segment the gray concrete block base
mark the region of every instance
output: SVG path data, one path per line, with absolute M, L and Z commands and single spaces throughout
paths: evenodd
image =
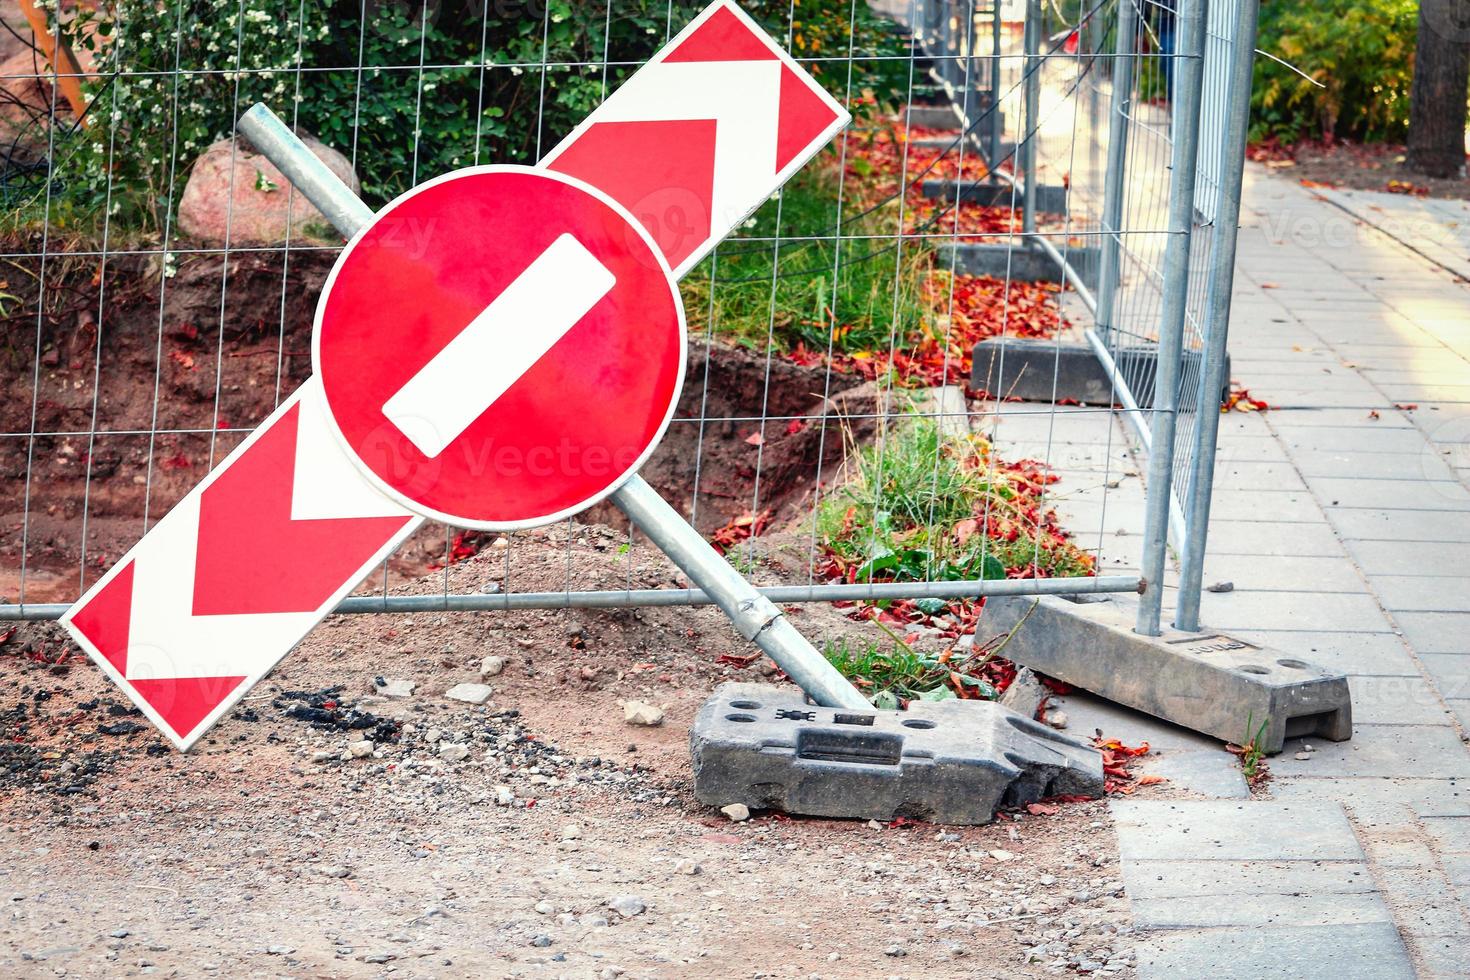
M 1020 194 L 1007 183 L 986 180 L 960 182 L 952 180 L 924 180 L 921 185 L 923 195 L 929 199 L 959 200 L 984 206 L 1007 206 L 1013 204 L 1019 208 L 1021 204 Z M 1068 189 L 1061 185 L 1038 185 L 1036 189 L 1036 207 L 1039 212 L 1052 214 L 1066 214 Z
M 1061 343 L 1049 340 L 1002 337 L 983 340 L 973 348 L 970 388 L 1027 401 L 1051 402 L 1055 399 L 1071 399 L 1086 405 L 1110 405 L 1118 400 L 1115 389 L 1090 346 L 1078 343 Z M 1155 352 L 1149 350 L 1117 351 L 1116 361 L 1125 378 L 1133 380 L 1132 389 L 1142 408 L 1152 406 Z M 1195 377 L 1194 371 L 1186 370 L 1185 378 Z M 1222 403 L 1229 389 L 1221 389 Z M 1186 352 L 1186 362 L 1191 361 L 1191 352 Z M 1227 378 L 1230 365 L 1227 355 Z
M 823 817 L 887 820 L 902 817 L 946 824 L 969 825 L 989 823 L 998 807 L 1023 805 L 1059 793 L 1101 797 L 1104 779 L 1097 750 L 989 701 L 912 702 L 908 711 L 856 711 L 808 705 L 800 690 L 761 684 L 726 683 L 720 686 L 698 711 L 690 737 L 697 800 L 717 808 L 732 804 Z
M 1287 737 L 1317 737 L 1341 742 L 1352 736 L 1350 693 L 1346 676 L 1277 651 L 1216 632 L 1188 633 L 1167 628 L 1160 637 L 1141 636 L 1133 631 L 1138 599 L 1131 596 L 1109 596 L 1097 601 L 1077 602 L 1051 596 L 989 598 L 978 631 L 987 636 L 1014 631 L 1004 654 L 1017 663 L 1169 722 L 1230 742 L 1252 738 L 1264 724 L 1259 744 L 1268 753 L 1280 752 Z
M 961 243 L 941 245 L 937 251 L 936 266 L 941 269 L 953 268 L 955 272 L 967 275 L 987 275 L 1014 280 L 1044 282 L 1063 282 L 1063 272 L 1054 260 L 1040 251 L 1000 244 Z M 1096 247 L 1068 247 L 1065 252 L 1068 262 L 1089 286 L 1095 288 L 1100 252 Z

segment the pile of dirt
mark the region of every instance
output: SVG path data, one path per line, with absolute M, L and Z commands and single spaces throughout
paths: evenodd
M 336 251 L 292 248 L 185 254 L 166 266 L 156 256 L 69 254 L 20 259 L 3 287 L 19 299 L 0 313 L 0 377 L 10 395 L 0 406 L 0 487 L 0 600 L 17 599 L 23 563 L 27 602 L 66 601 L 77 597 L 82 578 L 92 583 L 310 373 L 310 334 L 315 306 Z M 674 423 L 642 474 L 706 533 L 747 512 L 767 510 L 787 517 L 840 460 L 846 442 L 872 431 L 873 389 L 858 378 L 722 345 L 692 343 L 685 385 Z M 445 560 L 452 534 L 428 524 L 390 560 L 389 584 L 407 583 Z M 606 503 L 579 517 L 627 529 L 627 519 Z M 40 242 L 20 241 L 6 247 L 13 253 L 40 252 Z

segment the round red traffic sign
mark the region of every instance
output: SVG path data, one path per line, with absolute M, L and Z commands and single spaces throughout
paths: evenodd
M 593 505 L 638 470 L 662 436 L 678 399 L 686 361 L 683 306 L 666 260 L 646 231 L 621 205 L 582 180 L 527 167 L 493 166 L 456 171 L 421 185 L 392 202 L 344 250 L 329 276 L 317 311 L 313 354 L 331 418 L 350 454 L 377 486 L 412 510 L 460 526 L 506 530 L 545 524 Z

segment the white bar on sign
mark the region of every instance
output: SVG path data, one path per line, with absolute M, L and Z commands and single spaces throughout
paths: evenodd
M 561 339 L 614 287 L 617 277 L 571 234 L 563 234 L 542 252 L 530 265 L 383 406 L 384 415 L 427 457 L 435 458 Z M 473 385 L 464 383 L 466 369 L 477 371 Z

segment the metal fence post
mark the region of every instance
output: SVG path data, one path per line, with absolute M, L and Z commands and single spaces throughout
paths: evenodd
M 1023 195 L 1023 233 L 1029 237 L 1034 235 L 1037 229 L 1036 208 L 1036 167 L 1039 114 L 1041 57 L 1040 53 L 1043 9 L 1041 0 L 1027 0 L 1023 37 L 1025 78 L 1023 89 L 1023 125 L 1020 151 L 1024 176 Z
M 1120 275 L 1121 242 L 1119 238 L 1125 192 L 1129 119 L 1132 108 L 1137 29 L 1136 8 L 1130 0 L 1119 0 L 1117 33 L 1111 79 L 1107 160 L 1104 176 L 1104 205 L 1100 224 L 1102 234 L 1095 322 L 1098 335 L 1106 344 L 1113 321 L 1114 299 Z
M 1179 381 L 1189 284 L 1188 270 L 1192 240 L 1202 87 L 1205 0 L 1179 0 L 1175 9 L 1178 42 L 1171 109 L 1172 151 L 1167 243 L 1163 263 L 1164 280 L 1152 408 L 1151 447 L 1148 462 L 1147 494 L 1142 573 L 1147 587 L 1139 606 L 1135 631 L 1148 636 L 1160 633 L 1172 490 L 1172 476 L 1179 393 Z
M 1205 339 L 1194 436 L 1194 452 L 1187 489 L 1187 529 L 1182 548 L 1181 574 L 1175 624 L 1180 630 L 1199 631 L 1199 611 L 1220 415 L 1219 394 L 1227 383 L 1226 358 L 1245 156 L 1250 119 L 1250 107 L 1259 0 L 1239 0 L 1233 31 L 1225 136 L 1206 302 Z
M 1001 104 L 1002 76 L 1001 48 L 1002 44 L 1002 26 L 1000 12 L 1000 0 L 991 0 L 991 44 L 989 109 L 990 113 L 988 131 L 989 144 L 988 151 L 988 166 L 991 171 L 990 178 L 993 183 L 998 180 L 994 172 L 1002 157 L 1001 149 L 1004 139 L 1004 122 Z

